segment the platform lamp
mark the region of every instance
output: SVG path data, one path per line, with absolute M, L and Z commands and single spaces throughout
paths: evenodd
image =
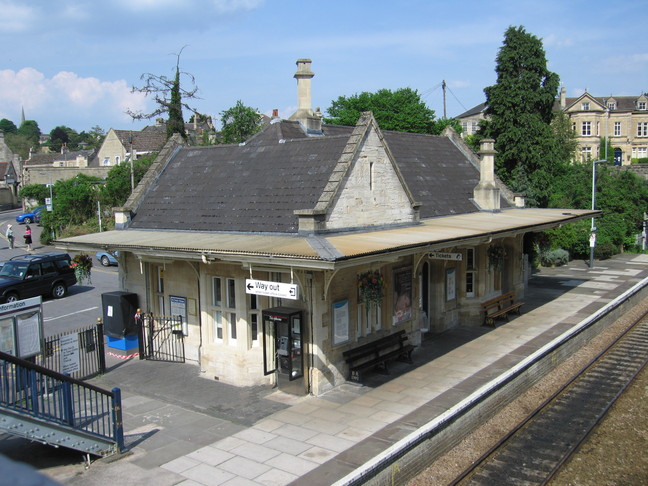
M 591 220 L 590 241 L 590 260 L 589 265 L 590 269 L 593 268 L 594 262 L 594 256 L 596 244 L 596 233 L 597 229 L 595 225 L 595 219 L 593 216 Z M 597 160 L 593 161 L 592 178 L 592 211 L 596 210 L 596 182 L 597 164 L 604 163 L 608 160 Z

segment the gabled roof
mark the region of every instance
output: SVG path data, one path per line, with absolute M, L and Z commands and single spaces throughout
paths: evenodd
M 296 122 L 284 121 L 272 123 L 245 144 L 180 148 L 142 198 L 129 226 L 134 229 L 214 231 L 273 233 L 296 233 L 299 229 L 299 220 L 295 210 L 327 210 L 345 174 L 344 166 L 357 154 L 357 145 L 372 124 L 361 119 L 357 128 L 324 126 L 324 136 L 306 136 Z M 472 203 L 473 190 L 479 181 L 479 170 L 447 137 L 378 130 L 396 173 L 412 205 L 420 203 L 420 217 L 425 218 L 477 212 L 478 208 Z M 345 135 L 325 135 L 339 133 Z
M 139 152 L 156 152 L 160 150 L 166 141 L 166 130 L 164 127 L 154 126 L 148 126 L 140 131 L 122 130 L 113 129 L 114 132 L 127 151 L 130 151 L 131 137 L 134 149 Z

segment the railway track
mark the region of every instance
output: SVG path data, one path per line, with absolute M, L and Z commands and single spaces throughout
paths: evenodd
M 578 373 L 575 377 L 532 413 L 515 429 L 453 481 L 450 485 L 542 485 L 547 483 L 563 464 L 576 450 L 621 394 L 648 362 L 648 316 L 644 315 Z

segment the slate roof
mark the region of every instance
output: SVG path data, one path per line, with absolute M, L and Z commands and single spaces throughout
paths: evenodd
M 243 145 L 223 145 L 181 148 L 167 165 L 160 176 L 145 194 L 129 226 L 134 229 L 211 231 L 267 233 L 298 233 L 298 219 L 294 211 L 314 208 L 347 144 L 354 127 L 323 126 L 324 136 L 307 136 L 295 121 L 280 121 L 269 125 Z M 424 218 L 470 213 L 479 211 L 471 200 L 480 176 L 477 168 L 447 137 L 384 131 L 384 138 L 415 201 L 421 203 L 420 216 Z
M 144 151 L 155 152 L 160 151 L 166 141 L 166 130 L 164 127 L 154 126 L 148 126 L 140 131 L 122 130 L 114 130 L 115 133 L 124 147 L 128 150 L 130 150 L 130 137 L 133 136 L 133 146 L 136 151 L 142 152 Z

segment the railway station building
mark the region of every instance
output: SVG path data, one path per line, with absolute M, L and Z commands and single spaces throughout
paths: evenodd
M 484 324 L 483 302 L 510 291 L 523 300 L 529 269 L 524 252 L 524 236 L 596 215 L 596 211 L 525 208 L 522 196 L 513 194 L 495 177 L 493 140 L 486 140 L 476 155 L 451 128 L 439 136 L 383 131 L 370 112 L 364 113 L 354 127 L 326 125 L 319 111 L 311 108 L 311 60 L 297 60 L 298 109 L 290 119 L 275 118 L 260 132 L 240 145 L 184 146 L 180 139 L 171 138 L 123 208 L 115 208 L 115 230 L 56 241 L 59 248 L 89 252 L 101 249 L 119 251 L 120 289 L 136 295 L 142 312 L 160 316 L 180 314 L 187 360 L 199 366 L 204 377 L 242 386 L 272 385 L 290 393 L 318 395 L 347 381 L 351 372 L 343 353 L 403 330 L 411 344 L 419 344 L 426 333 L 433 335 L 453 327 Z

